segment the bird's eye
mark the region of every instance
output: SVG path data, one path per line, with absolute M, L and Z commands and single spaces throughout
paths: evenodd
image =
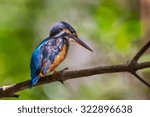
M 63 28 L 60 28 L 60 31 L 63 31 Z
M 71 33 L 74 33 L 73 29 L 72 31 L 71 29 Z

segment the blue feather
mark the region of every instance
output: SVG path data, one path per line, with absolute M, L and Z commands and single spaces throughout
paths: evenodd
M 30 87 L 35 86 L 38 81 L 40 72 L 41 73 L 45 76 L 50 66 L 54 61 L 59 53 L 60 53 L 62 48 L 64 45 L 64 40 L 61 38 L 58 39 L 50 38 L 49 37 L 47 38 L 40 43 L 34 51 L 31 58 L 30 68 L 31 70 L 31 82 Z
M 31 78 L 30 87 L 31 88 L 35 85 L 36 85 L 39 79 L 39 76 L 36 76 L 38 77 L 34 77 L 32 80 Z
M 42 57 L 41 50 L 42 45 L 50 38 L 47 38 L 41 42 L 34 51 L 31 58 L 30 68 L 31 70 L 31 80 L 30 89 L 33 85 L 37 85 L 35 84 L 37 83 L 39 78 L 38 77 L 40 76 L 38 76 L 40 73 L 42 65 L 42 59 L 41 55 Z

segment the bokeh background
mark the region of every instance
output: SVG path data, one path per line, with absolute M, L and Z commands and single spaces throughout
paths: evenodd
M 65 67 L 69 67 L 70 70 L 106 65 L 112 65 L 125 63 L 131 59 L 135 54 L 150 38 L 150 0 L 59 0 L 0 0 L 0 86 L 16 83 L 30 79 L 30 71 L 29 67 L 31 55 L 34 49 L 43 39 L 49 35 L 51 25 L 58 21 L 66 21 L 73 25 L 82 39 L 94 49 L 94 54 L 77 45 L 72 43 L 67 57 L 63 63 L 56 69 L 59 70 Z M 20 96 L 18 99 L 90 99 L 150 99 L 150 90 L 135 78 L 127 73 L 118 73 L 116 74 L 106 74 L 65 81 L 64 85 L 58 82 L 44 85 L 29 89 L 19 92 Z M 146 69 L 139 72 L 140 75 L 150 82 L 150 69 Z M 139 61 L 146 61 L 150 60 L 150 55 L 148 51 Z

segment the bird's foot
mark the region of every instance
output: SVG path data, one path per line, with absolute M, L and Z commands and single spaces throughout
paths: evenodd
M 62 77 L 61 76 L 64 71 L 68 70 L 68 67 L 66 67 L 60 71 L 60 76 L 58 80 L 60 83 L 64 84 L 64 81 Z
M 61 76 L 64 71 L 68 70 L 68 68 L 66 66 L 65 68 L 59 71 L 53 70 L 54 71 L 50 74 L 54 75 L 58 75 L 58 81 L 62 83 L 63 84 L 64 84 L 63 80 Z
M 68 67 L 63 68 L 60 72 L 64 72 L 64 71 L 68 70 Z
M 51 74 L 52 75 L 54 75 L 58 73 L 58 71 L 54 70 L 53 71 Z

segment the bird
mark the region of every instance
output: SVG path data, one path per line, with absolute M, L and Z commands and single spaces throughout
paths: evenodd
M 40 77 L 45 76 L 50 73 L 52 73 L 54 72 L 56 67 L 66 58 L 68 51 L 70 43 L 71 42 L 75 42 L 92 52 L 94 51 L 85 43 L 79 38 L 77 33 L 75 29 L 68 23 L 64 21 L 60 21 L 58 22 L 57 22 L 52 26 L 48 37 L 43 40 L 35 49 L 32 54 L 30 62 L 31 80 L 30 84 L 30 88 L 31 88 L 37 84 L 40 78 Z

